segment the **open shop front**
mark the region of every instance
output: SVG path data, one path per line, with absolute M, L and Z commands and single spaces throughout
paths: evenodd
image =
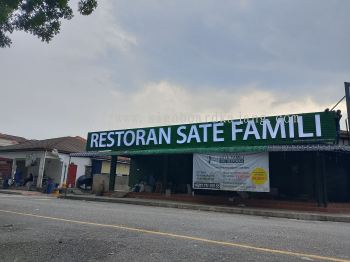
M 223 202 L 230 202 L 245 203 L 255 199 L 266 200 L 283 200 L 315 203 L 320 206 L 327 206 L 328 202 L 350 202 L 350 172 L 349 161 L 350 153 L 341 147 L 315 147 L 301 148 L 289 147 L 287 151 L 273 151 L 262 153 L 253 152 L 249 153 L 226 153 L 151 155 L 132 156 L 129 185 L 133 192 L 131 195 L 138 197 L 164 198 L 170 197 L 174 199 L 211 201 L 206 197 L 211 195 L 211 199 Z M 214 168 L 195 170 L 196 166 L 193 162 L 200 157 L 204 163 L 209 158 L 221 157 L 224 161 L 234 161 L 238 158 L 243 159 L 253 155 L 262 156 L 268 159 L 267 166 L 263 164 L 265 172 L 259 172 L 262 163 L 249 169 L 241 163 L 228 165 L 230 172 L 225 168 Z M 252 184 L 259 185 L 252 188 Z M 220 172 L 224 173 L 225 178 Z

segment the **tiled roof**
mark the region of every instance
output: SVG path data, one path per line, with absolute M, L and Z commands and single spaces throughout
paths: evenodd
M 8 140 L 17 142 L 18 143 L 22 143 L 28 141 L 28 140 L 22 137 L 14 136 L 6 134 L 0 133 L 0 139 Z
M 30 140 L 20 144 L 0 147 L 0 152 L 28 151 L 48 150 L 49 151 L 56 149 L 61 153 L 74 153 L 81 152 L 85 151 L 86 144 L 86 140 L 80 137 L 61 137 L 57 138 L 42 140 Z

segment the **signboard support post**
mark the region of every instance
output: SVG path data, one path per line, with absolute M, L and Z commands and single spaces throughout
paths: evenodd
M 322 207 L 327 207 L 328 203 L 327 187 L 326 170 L 326 163 L 325 165 L 326 157 L 325 152 L 316 152 L 316 158 L 315 162 L 316 168 L 315 166 L 316 192 L 316 196 L 317 202 L 319 207 L 324 206 Z
M 168 162 L 169 160 L 168 155 L 164 155 L 163 158 L 163 168 L 162 172 L 163 174 L 163 178 L 162 185 L 163 183 L 162 190 L 162 191 L 166 192 L 167 187 L 168 173 Z
M 315 177 L 316 193 L 316 197 L 317 203 L 319 207 L 321 206 L 323 201 L 322 200 L 322 184 L 321 180 L 320 163 L 320 153 L 318 152 L 316 152 L 315 165 Z
M 326 162 L 326 153 L 324 152 L 321 153 L 322 169 L 322 184 L 323 202 L 323 206 L 326 207 L 327 207 L 328 203 L 327 188 L 326 165 L 325 160 Z

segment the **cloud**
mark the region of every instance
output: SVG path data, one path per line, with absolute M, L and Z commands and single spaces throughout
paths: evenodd
M 61 31 L 50 44 L 43 43 L 34 37 L 21 32 L 13 34 L 14 45 L 9 49 L 0 49 L 0 112 L 8 112 L 2 115 L 1 132 L 33 138 L 46 138 L 67 135 L 82 135 L 91 130 L 113 129 L 204 120 L 206 115 L 214 116 L 222 114 L 235 118 L 242 114 L 266 115 L 313 111 L 321 111 L 334 105 L 344 94 L 343 81 L 349 81 L 350 63 L 348 17 L 350 2 L 338 0 L 330 2 L 325 0 L 311 1 L 265 0 L 216 1 L 204 0 L 199 2 L 186 0 L 172 1 L 140 0 L 136 1 L 118 0 L 100 1 L 97 11 L 86 17 L 76 15 L 71 21 L 63 22 Z M 71 4 L 76 9 L 77 0 Z M 339 107 L 345 110 L 344 102 Z
M 312 2 L 292 1 L 223 1 L 219 3 L 211 1 L 202 1 L 200 6 L 191 1 L 177 1 L 175 5 L 165 1 L 140 1 L 132 3 L 121 1 L 120 10 L 119 22 L 125 25 L 128 31 L 136 35 L 141 43 L 135 51 L 139 61 L 145 62 L 146 75 L 142 78 L 142 83 L 164 79 L 188 86 L 199 87 L 208 86 L 226 88 L 251 82 L 260 82 L 266 89 L 284 90 L 285 92 L 312 95 L 320 86 L 341 84 L 348 75 L 350 56 L 346 46 L 350 39 L 350 35 L 343 32 L 347 30 L 348 13 L 344 10 L 350 8 L 350 4 L 344 1 L 335 1 L 331 3 L 324 1 Z M 337 100 L 337 94 L 331 91 L 330 95 Z
M 236 92 L 231 92 L 226 89 L 221 89 L 208 88 L 199 92 L 190 88 L 163 81 L 155 83 L 149 83 L 137 91 L 132 93 L 112 92 L 112 100 L 118 101 L 107 116 L 106 121 L 106 129 L 116 129 L 162 125 L 177 124 L 195 122 L 215 121 L 244 118 L 256 116 L 264 116 L 279 115 L 309 112 L 322 111 L 330 105 L 326 103 L 320 103 L 316 101 L 311 97 L 300 98 L 293 100 L 280 93 L 265 90 L 254 84 L 238 87 L 232 87 Z M 345 105 L 341 103 L 340 108 L 345 109 Z M 120 110 L 128 107 L 127 111 Z

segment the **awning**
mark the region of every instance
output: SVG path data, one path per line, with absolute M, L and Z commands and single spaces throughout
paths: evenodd
M 78 153 L 72 153 L 71 152 L 70 157 L 85 157 L 94 158 L 94 159 L 110 161 L 111 159 L 111 153 L 107 154 L 104 153 L 106 152 L 80 152 Z M 119 154 L 117 163 L 123 163 L 128 164 L 130 163 L 130 159 L 128 158 L 122 158 Z M 101 154 L 102 153 L 104 154 Z
M 204 153 L 215 153 L 219 152 L 226 153 L 253 152 L 316 152 L 320 151 L 333 152 L 350 152 L 350 146 L 338 145 L 313 144 L 311 145 L 282 145 L 260 146 L 243 146 L 227 147 L 205 148 L 200 148 L 178 149 L 180 148 L 172 149 L 157 149 L 137 150 L 115 151 L 86 152 L 84 153 L 73 153 L 69 155 L 72 156 L 97 157 L 106 156 L 110 156 L 114 155 L 123 156 L 148 155 L 173 154 L 181 154 Z

